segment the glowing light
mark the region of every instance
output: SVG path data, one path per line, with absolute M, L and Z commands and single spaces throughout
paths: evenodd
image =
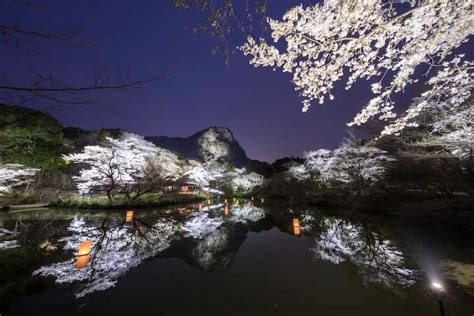
M 301 233 L 300 221 L 299 218 L 293 218 L 293 230 L 295 235 L 300 235 Z
M 208 200 L 208 205 L 211 205 L 212 204 L 212 200 Z
M 251 198 L 252 202 L 254 199 L 253 195 Z
M 261 198 L 261 202 L 263 205 L 264 202 L 264 198 Z
M 76 261 L 76 268 L 79 269 L 85 268 L 87 264 L 90 256 L 91 242 L 90 240 L 85 240 L 80 243 L 78 250 Z
M 224 215 L 228 215 L 229 213 L 229 207 L 226 205 L 224 208 Z
M 250 200 L 248 203 L 248 207 L 252 207 L 253 205 L 253 204 Z
M 200 204 L 199 202 L 198 206 L 198 210 L 201 211 L 203 207 L 201 202 Z
M 228 204 L 228 200 L 226 199 L 224 199 L 224 204 Z
M 437 291 L 444 291 L 444 288 L 442 284 L 438 282 L 435 281 L 431 283 L 432 288 Z
M 125 222 L 127 223 L 132 222 L 134 215 L 134 211 L 130 211 L 132 210 L 126 212 Z

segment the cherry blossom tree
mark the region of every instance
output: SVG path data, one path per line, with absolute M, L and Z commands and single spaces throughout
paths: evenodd
M 333 153 L 335 160 L 331 162 L 328 174 L 328 177 L 340 182 L 354 185 L 360 195 L 363 191 L 368 187 L 381 180 L 385 175 L 388 163 L 396 161 L 395 158 L 387 154 L 387 152 L 377 148 L 366 145 L 360 145 L 355 142 L 346 141 L 337 149 Z
M 40 169 L 27 168 L 22 165 L 18 164 L 5 164 L 0 166 L 0 195 L 9 192 L 12 188 L 31 183 L 32 182 L 32 178 Z
M 474 136 L 473 124 L 474 120 L 473 99 L 471 92 L 474 87 L 474 62 L 462 62 L 459 57 L 450 62 L 446 62 L 436 75 L 427 82 L 431 88 L 416 99 L 403 116 L 396 120 L 382 131 L 382 135 L 400 135 L 401 131 L 406 127 L 422 128 L 426 131 L 423 139 L 417 141 L 411 145 L 427 147 L 438 147 L 456 157 L 466 159 L 471 157 L 474 144 Z
M 292 73 L 295 87 L 303 98 L 303 111 L 307 111 L 314 99 L 322 103 L 328 98 L 332 100 L 334 96 L 332 92 L 335 83 L 346 78 L 346 89 L 350 89 L 357 80 L 373 80 L 372 91 L 375 95 L 349 125 L 361 125 L 374 117 L 384 121 L 396 119 L 394 95 L 403 91 L 409 85 L 418 81 L 415 72 L 421 67 L 429 68 L 425 75 L 429 76 L 431 68 L 445 65 L 448 69 L 443 70 L 431 83 L 433 87 L 431 93 L 437 92 L 440 87 L 436 84 L 445 80 L 444 88 L 456 83 L 468 70 L 472 72 L 472 65 L 468 63 L 460 64 L 458 55 L 449 61 L 452 51 L 468 40 L 468 36 L 474 32 L 472 5 L 469 1 L 429 0 L 412 1 L 413 7 L 405 10 L 389 1 L 356 1 L 326 0 L 325 1 L 305 8 L 301 5 L 290 9 L 281 20 L 267 19 L 272 32 L 272 38 L 276 44 L 281 38 L 286 41 L 286 51 L 269 44 L 263 39 L 256 40 L 251 37 L 240 48 L 244 54 L 252 56 L 250 63 L 256 66 L 266 66 Z M 416 106 L 407 113 L 407 119 L 400 120 L 386 130 L 385 133 L 396 132 L 405 127 L 405 122 L 425 104 L 420 99 Z M 427 102 L 430 92 L 422 96 Z
M 253 189 L 263 183 L 263 176 L 255 172 L 247 172 L 245 168 L 236 169 L 226 173 L 233 191 L 236 192 L 248 193 Z
M 360 194 L 366 188 L 382 179 L 385 175 L 388 163 L 395 161 L 395 159 L 384 151 L 380 149 L 366 145 L 361 145 L 354 141 L 345 141 L 340 147 L 333 151 L 323 149 L 307 152 L 304 157 L 304 163 L 290 167 L 288 171 L 289 176 L 301 181 L 303 181 L 311 179 L 321 184 L 342 183 L 354 185 Z
M 184 176 L 191 182 L 196 185 L 204 189 L 208 189 L 210 185 L 211 181 L 215 181 L 224 177 L 224 173 L 218 171 L 208 167 L 200 163 L 195 163 L 189 170 L 185 172 Z
M 161 182 L 168 177 L 174 176 L 179 168 L 178 157 L 162 149 L 158 149 L 153 143 L 147 141 L 141 136 L 130 133 L 123 133 L 121 137 L 117 139 L 107 137 L 105 146 L 86 146 L 81 153 L 66 155 L 62 159 L 79 164 L 84 164 L 89 167 L 80 170 L 79 175 L 74 178 L 81 193 L 89 193 L 95 191 L 104 191 L 111 200 L 113 191 L 125 192 L 129 197 L 136 197 L 151 190 L 156 184 Z M 172 159 L 173 163 L 169 163 Z

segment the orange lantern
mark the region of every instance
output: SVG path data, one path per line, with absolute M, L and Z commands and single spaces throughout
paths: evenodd
M 85 268 L 89 260 L 91 247 L 91 241 L 89 240 L 85 240 L 80 243 L 78 250 L 76 261 L 76 268 L 79 269 Z
M 229 208 L 226 204 L 226 206 L 224 206 L 224 215 L 228 215 L 229 213 Z
M 301 233 L 300 220 L 297 218 L 293 218 L 293 230 L 295 235 L 300 235 Z
M 134 215 L 134 211 L 129 210 L 129 211 L 126 212 L 125 222 L 127 223 L 132 222 Z

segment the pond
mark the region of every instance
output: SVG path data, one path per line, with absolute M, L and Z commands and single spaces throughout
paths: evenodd
M 103 212 L 50 209 L 0 214 L 1 315 L 327 315 L 440 315 L 442 308 L 446 315 L 472 315 L 474 311 L 474 298 L 469 294 L 472 290 L 455 271 L 474 267 L 473 239 L 435 227 L 418 227 L 385 220 L 371 220 L 351 218 L 325 210 L 289 207 L 272 201 L 235 199 L 227 201 L 219 200 L 167 209 Z M 443 289 L 432 288 L 433 281 L 442 284 Z

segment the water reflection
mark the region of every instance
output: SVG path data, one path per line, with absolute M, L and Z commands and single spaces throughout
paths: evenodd
M 76 216 L 72 219 L 67 229 L 69 235 L 58 240 L 65 252 L 77 251 L 77 256 L 68 260 L 44 266 L 34 271 L 34 275 L 54 277 L 57 284 L 73 283 L 77 286 L 76 297 L 81 297 L 92 292 L 105 290 L 115 285 L 118 278 L 147 258 L 153 257 L 170 247 L 172 242 L 184 238 L 191 238 L 196 244 L 191 252 L 196 264 L 205 270 L 209 270 L 213 267 L 218 266 L 225 270 L 234 254 L 226 253 L 235 223 L 244 223 L 257 221 L 265 217 L 263 210 L 257 207 L 237 206 L 228 207 L 228 216 L 224 218 L 218 210 L 222 210 L 223 204 L 209 204 L 205 207 L 196 206 L 189 208 L 184 212 L 178 208 L 179 213 L 186 217 L 178 219 L 170 217 L 158 217 L 153 224 L 142 220 L 132 211 L 128 211 L 125 216 L 125 224 L 115 217 L 107 217 L 101 223 L 93 222 L 88 222 L 86 217 Z
M 85 268 L 90 258 L 91 242 L 90 240 L 85 240 L 80 243 L 77 255 L 76 264 L 76 268 L 80 269 Z
M 403 254 L 389 239 L 384 239 L 377 233 L 370 230 L 367 226 L 355 224 L 342 219 L 334 218 L 323 218 L 318 222 L 309 215 L 305 215 L 305 230 L 311 231 L 317 222 L 318 232 L 314 238 L 314 246 L 311 250 L 314 254 L 315 258 L 335 264 L 339 264 L 347 261 L 354 265 L 366 284 L 371 283 L 381 284 L 387 287 L 394 288 L 400 286 L 409 286 L 415 284 L 415 272 L 411 269 L 406 268 Z
M 293 218 L 293 233 L 298 236 L 302 233 L 301 232 L 300 219 L 298 218 Z
M 119 278 L 148 258 L 157 256 L 181 258 L 190 264 L 204 271 L 223 271 L 229 268 L 235 255 L 245 241 L 249 231 L 261 231 L 276 227 L 290 234 L 314 239 L 313 245 L 309 250 L 315 259 L 337 264 L 351 264 L 366 283 L 376 283 L 392 288 L 399 285 L 410 286 L 415 282 L 415 272 L 405 266 L 404 254 L 391 241 L 366 226 L 338 218 L 325 216 L 311 212 L 286 211 L 276 214 L 262 208 L 263 199 L 256 202 L 233 199 L 230 205 L 226 199 L 221 203 L 209 203 L 192 205 L 162 212 L 158 215 L 148 215 L 146 211 L 127 211 L 126 213 L 93 217 L 87 214 L 77 214 L 67 222 L 67 226 L 58 234 L 63 237 L 56 239 L 58 251 L 65 253 L 68 260 L 57 260 L 36 269 L 33 274 L 37 276 L 53 277 L 57 284 L 72 284 L 76 297 L 82 297 L 87 294 L 108 289 L 115 285 Z M 0 242 L 11 241 L 13 237 L 23 233 L 1 229 L 0 234 Z M 45 242 L 52 245 L 56 243 L 48 237 Z M 44 244 L 45 240 L 41 239 L 38 244 Z
M 17 240 L 13 238 L 17 235 L 17 231 L 12 231 L 7 229 L 1 228 L 0 229 L 0 250 L 3 250 L 16 248 L 20 246 Z
M 75 251 L 86 238 L 92 246 L 88 256 L 88 265 L 76 266 L 76 258 L 41 267 L 32 274 L 36 275 L 53 276 L 58 284 L 69 283 L 77 284 L 76 297 L 81 297 L 92 292 L 105 290 L 115 285 L 119 277 L 146 259 L 154 256 L 169 247 L 177 229 L 177 225 L 173 219 L 161 218 L 151 225 L 134 221 L 132 228 L 120 224 L 119 220 L 112 218 L 106 218 L 98 227 L 92 224 L 88 224 L 83 217 L 75 216 L 66 230 L 71 234 L 58 240 L 65 251 Z

